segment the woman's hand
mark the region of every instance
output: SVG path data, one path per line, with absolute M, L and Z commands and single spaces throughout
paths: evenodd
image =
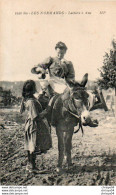
M 46 70 L 40 67 L 37 67 L 36 70 L 37 74 L 42 73 L 40 74 L 45 74 L 46 72 Z
M 43 110 L 45 111 L 42 111 L 39 115 L 40 118 L 44 118 L 47 114 L 47 110 Z
M 36 70 L 36 74 L 38 74 L 38 78 L 41 79 L 45 79 L 46 78 L 46 74 L 49 73 L 44 69 L 40 67 L 37 67 Z

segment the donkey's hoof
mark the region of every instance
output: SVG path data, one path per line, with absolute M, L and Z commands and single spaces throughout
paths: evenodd
M 65 154 L 64 158 L 65 162 L 67 160 L 67 156 Z
M 56 170 L 57 173 L 62 173 L 62 171 L 63 171 L 61 167 L 57 167 Z
M 62 168 L 58 167 L 57 166 L 56 171 L 57 173 L 61 172 Z

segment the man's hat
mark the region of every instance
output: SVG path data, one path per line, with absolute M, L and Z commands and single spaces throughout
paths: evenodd
M 55 47 L 56 50 L 58 48 L 67 50 L 67 45 L 66 47 L 65 43 L 61 42 L 58 42 Z

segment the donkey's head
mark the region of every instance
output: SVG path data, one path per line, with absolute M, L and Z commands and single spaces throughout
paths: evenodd
M 88 124 L 91 120 L 90 114 L 89 111 L 88 100 L 88 96 L 89 96 L 85 89 L 86 88 L 78 88 L 76 91 L 74 90 L 71 91 L 71 96 L 70 94 L 71 101 L 73 106 L 71 106 L 75 109 L 75 113 L 76 111 L 77 113 L 81 118 L 82 125 L 83 124 Z

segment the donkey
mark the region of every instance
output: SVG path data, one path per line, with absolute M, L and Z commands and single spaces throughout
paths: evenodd
M 79 124 L 79 126 L 82 130 L 82 134 L 83 133 L 83 129 L 82 127 L 83 123 L 85 125 L 90 123 L 91 122 L 91 118 L 89 114 L 88 94 L 85 89 L 86 88 L 81 88 L 79 87 L 75 89 L 73 88 L 68 89 L 62 94 L 58 95 L 55 97 L 53 98 L 56 100 L 51 100 L 52 104 L 51 121 L 51 125 L 55 127 L 58 140 L 58 155 L 57 172 L 60 172 L 62 169 L 62 165 L 64 157 L 65 156 L 69 169 L 71 165 L 72 166 L 71 152 L 72 144 L 72 138 L 74 131 L 74 127 L 78 125 L 76 124 Z M 51 106 L 51 103 L 48 104 Z

